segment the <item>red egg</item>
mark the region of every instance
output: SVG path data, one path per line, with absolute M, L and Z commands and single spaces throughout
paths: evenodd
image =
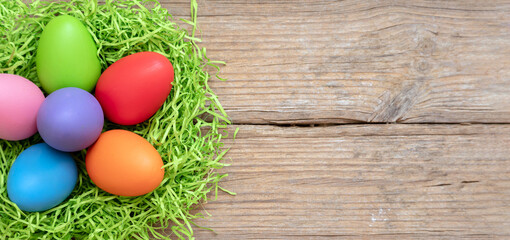
M 123 125 L 132 125 L 140 123 L 151 117 L 163 104 L 171 91 L 174 74 L 173 66 L 167 58 L 159 53 L 151 52 L 140 52 L 122 58 L 114 63 L 103 72 L 98 81 L 95 92 L 95 96 L 101 105 L 106 117 L 111 121 Z

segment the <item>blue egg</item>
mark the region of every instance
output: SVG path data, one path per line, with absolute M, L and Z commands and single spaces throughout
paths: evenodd
M 47 210 L 56 206 L 65 200 L 73 190 L 76 184 L 78 174 L 76 164 L 69 153 L 61 152 L 52 148 L 45 143 L 41 143 L 32 146 L 24 150 L 17 158 L 14 162 L 9 172 L 7 180 L 7 191 L 9 199 L 17 205 L 22 211 L 34 212 Z

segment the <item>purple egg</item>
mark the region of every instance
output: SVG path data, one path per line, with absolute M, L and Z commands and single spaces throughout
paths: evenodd
M 60 89 L 50 94 L 41 105 L 37 115 L 37 125 L 39 133 L 45 142 L 52 147 L 58 150 L 68 152 L 78 151 L 86 148 L 93 144 L 98 138 L 101 133 L 104 122 L 104 117 L 102 109 L 99 103 L 92 94 L 82 89 L 71 87 Z

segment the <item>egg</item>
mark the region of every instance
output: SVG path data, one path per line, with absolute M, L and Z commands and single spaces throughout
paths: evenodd
M 62 15 L 53 19 L 45 26 L 38 43 L 36 55 L 36 65 L 37 73 L 43 89 L 49 94 L 56 90 L 67 87 L 75 87 L 83 89 L 87 91 L 92 91 L 101 73 L 101 69 L 100 62 L 97 56 L 97 49 L 92 37 L 80 20 L 68 15 Z
M 48 96 L 41 106 L 37 115 L 37 125 L 40 135 L 47 144 L 58 150 L 68 152 L 78 151 L 87 148 L 95 142 L 101 133 L 104 122 L 104 116 L 100 105 L 93 95 L 82 89 L 70 87 L 57 90 Z
M 164 176 L 163 162 L 157 150 L 146 140 L 140 136 L 130 131 L 116 129 L 102 133 L 96 143 L 87 150 L 85 163 L 87 171 L 92 181 L 100 188 L 105 191 L 115 195 L 126 196 L 137 196 L 149 193 L 159 186 Z
M 36 117 L 40 106 L 45 99 L 41 90 L 32 82 L 20 76 L 9 74 L 0 74 L 0 139 L 3 139 L 13 141 L 25 139 L 31 136 L 37 132 L 36 121 Z
M 174 74 L 173 66 L 167 58 L 159 53 L 151 52 L 140 52 L 122 58 L 114 63 L 103 72 L 99 79 L 96 87 L 95 94 L 103 109 L 106 117 L 113 122 L 123 125 L 132 125 L 140 123 L 151 117 L 163 104 L 171 91 Z
M 78 174 L 76 165 L 70 154 L 58 151 L 44 143 L 40 143 L 32 146 L 24 150 L 16 159 L 10 169 L 7 178 L 7 192 L 9 199 L 17 205 L 21 210 L 31 212 L 42 211 L 50 209 L 56 206 L 65 200 L 73 190 L 77 181 Z

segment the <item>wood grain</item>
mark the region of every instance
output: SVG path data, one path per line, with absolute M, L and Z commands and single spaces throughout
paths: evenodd
M 378 122 L 433 123 L 484 122 L 510 123 L 510 7 L 510 1 L 493 0 L 489 1 L 467 0 L 448 1 L 406 0 L 382 1 L 375 0 L 361 1 L 292 0 L 286 1 L 252 0 L 205 0 L 199 2 L 199 22 L 203 35 L 203 45 L 211 58 L 228 62 L 221 75 L 229 81 L 211 81 L 212 86 L 235 124 L 296 124 Z M 168 1 L 163 4 L 177 17 L 189 17 L 189 1 Z
M 232 120 L 240 130 L 236 141 L 227 138 L 232 166 L 222 169 L 230 175 L 221 185 L 237 193 L 236 197 L 221 192 L 217 200 L 201 205 L 212 217 L 196 221 L 199 225 L 214 229 L 216 233 L 195 228 L 196 239 L 505 239 L 510 238 L 510 94 L 510 0 L 483 1 L 377 0 L 360 1 L 308 0 L 271 1 L 267 0 L 199 0 L 199 22 L 205 47 L 210 58 L 228 62 L 220 74 L 229 80 L 224 82 L 213 79 L 210 83 Z M 189 0 L 165 0 L 163 4 L 177 18 L 189 18 Z M 344 124 L 351 124 L 322 127 L 284 127 L 275 125 Z M 409 123 L 405 124 L 360 124 L 386 122 Z
M 441 238 L 476 239 L 495 238 L 506 239 L 510 238 L 510 142 L 510 125 L 420 125 L 409 124 L 373 125 L 347 125 L 309 128 L 241 125 L 236 141 L 226 140 L 233 146 L 226 158 L 231 158 L 232 165 L 223 170 L 229 174 L 222 186 L 237 193 L 236 197 L 221 192 L 217 201 L 211 201 L 203 206 L 213 217 L 196 221 L 199 225 L 212 228 L 216 233 L 205 230 L 195 229 L 196 239 L 317 239 L 358 238 L 373 239 L 418 238 L 422 239 Z

